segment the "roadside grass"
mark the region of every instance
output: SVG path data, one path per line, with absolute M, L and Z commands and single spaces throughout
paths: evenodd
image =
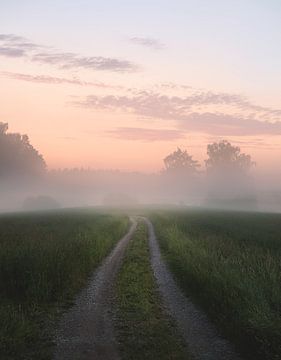
M 180 285 L 187 295 L 192 297 L 204 309 L 220 328 L 237 346 L 240 351 L 249 359 L 277 360 L 281 358 L 281 215 L 271 214 L 206 212 L 200 211 L 173 211 L 153 213 L 150 217 L 154 225 L 162 252 Z
M 120 348 L 122 359 L 127 360 L 141 360 L 190 359 L 186 349 L 172 321 L 166 312 L 161 302 L 150 263 L 150 257 L 147 232 L 146 227 L 143 223 L 139 223 L 136 232 L 126 250 L 125 257 L 117 278 L 117 317 L 116 321 L 117 337 Z
M 125 216 L 101 214 L 89 210 L 81 211 L 64 211 L 10 215 L 1 215 L 0 221 L 0 360 L 12 360 L 33 359 L 40 360 L 52 358 L 52 336 L 55 322 L 64 307 L 70 306 L 73 297 L 85 284 L 90 274 L 124 234 L 128 227 L 128 220 Z

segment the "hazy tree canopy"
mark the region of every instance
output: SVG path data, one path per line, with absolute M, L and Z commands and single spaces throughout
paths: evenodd
M 192 156 L 188 154 L 186 150 L 183 150 L 179 148 L 178 149 L 164 158 L 165 171 L 168 173 L 175 174 L 185 173 L 190 174 L 194 174 L 197 172 L 197 168 L 200 166 L 198 162 L 199 161 L 193 160 Z
M 256 198 L 253 180 L 249 173 L 250 168 L 254 165 L 250 155 L 242 154 L 239 147 L 231 145 L 231 143 L 225 140 L 208 145 L 207 149 L 207 153 L 209 157 L 206 161 L 206 165 L 208 177 L 207 185 L 208 189 L 207 200 L 208 206 L 212 206 L 229 209 L 241 209 L 254 210 L 256 207 Z
M 208 159 L 205 161 L 207 170 L 210 172 L 228 171 L 239 173 L 246 173 L 255 164 L 252 160 L 250 155 L 242 154 L 240 147 L 234 146 L 226 140 L 223 140 L 217 143 L 209 144 L 207 148 Z
M 8 123 L 0 123 L 0 177 L 4 178 L 12 176 L 16 176 L 27 175 L 34 176 L 42 174 L 46 169 L 46 164 L 43 158 L 34 147 L 30 144 L 29 139 L 27 135 L 23 135 L 16 133 L 8 133 Z

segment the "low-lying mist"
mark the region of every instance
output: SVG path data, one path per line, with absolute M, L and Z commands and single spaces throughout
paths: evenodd
M 1 198 L 0 211 L 31 211 L 75 207 L 103 206 L 121 208 L 153 205 L 158 206 L 202 207 L 218 209 L 252 211 L 260 211 L 281 212 L 281 185 L 278 180 L 281 175 L 258 172 L 258 167 L 249 155 L 242 153 L 239 147 L 234 146 L 225 140 L 208 145 L 207 150 L 208 157 L 203 167 L 186 151 L 179 148 L 164 158 L 162 171 L 149 174 L 137 172 L 124 172 L 117 170 L 66 169 L 48 170 L 44 159 L 30 143 L 27 136 L 8 132 L 8 125 L 0 122 L 0 194 Z
M 43 210 L 70 207 L 107 206 L 120 208 L 125 207 L 133 207 L 146 205 L 169 206 L 196 206 L 219 209 L 254 211 L 268 211 L 281 212 L 281 188 L 274 184 L 274 177 L 255 174 L 244 176 L 238 174 L 228 173 L 217 175 L 210 175 L 205 172 L 200 172 L 193 174 L 177 173 L 171 174 L 164 171 L 152 174 L 133 172 L 109 171 L 68 169 L 48 172 L 38 178 L 9 178 L 1 181 L 1 202 L 0 207 L 1 211 Z

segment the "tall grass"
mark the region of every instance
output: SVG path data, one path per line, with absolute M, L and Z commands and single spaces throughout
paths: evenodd
M 0 359 L 47 359 L 51 357 L 51 347 L 52 321 L 57 310 L 71 301 L 74 295 L 85 283 L 89 275 L 102 259 L 112 248 L 117 241 L 126 231 L 128 224 L 126 217 L 101 214 L 88 211 L 67 211 L 63 212 L 4 216 L 0 217 L 0 344 Z
M 281 215 L 261 214 L 205 212 L 193 212 L 174 212 L 154 214 L 152 217 L 164 256 L 185 292 L 204 308 L 225 334 L 231 338 L 249 359 L 281 359 Z

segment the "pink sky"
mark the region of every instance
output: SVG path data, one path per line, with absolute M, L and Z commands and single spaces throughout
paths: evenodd
M 28 134 L 33 145 L 42 153 L 50 168 L 65 167 L 119 168 L 129 170 L 153 171 L 161 169 L 163 158 L 178 146 L 186 149 L 201 162 L 206 158 L 206 145 L 211 142 L 226 139 L 241 147 L 243 151 L 250 153 L 261 168 L 277 166 L 281 155 L 281 134 L 280 73 L 278 59 L 281 60 L 281 52 L 268 42 L 279 39 L 281 31 L 271 2 L 250 6 L 250 2 L 229 2 L 229 9 L 220 1 L 214 1 L 214 8 L 201 9 L 202 2 L 190 1 L 191 15 L 184 15 L 185 2 L 179 2 L 179 8 L 170 14 L 168 3 L 163 2 L 163 13 L 157 14 L 157 6 L 153 1 L 149 12 L 146 0 L 139 9 L 134 9 L 126 2 L 122 16 L 114 6 L 108 12 L 102 6 L 94 11 L 91 2 L 85 1 L 85 7 L 73 8 L 75 2 L 69 1 L 69 13 L 54 14 L 47 5 L 40 5 L 29 0 L 24 8 L 12 1 L 10 5 L 0 5 L 0 60 L 1 98 L 0 121 L 9 123 L 10 131 Z M 21 11 L 30 21 L 15 22 L 12 15 Z M 72 25 L 75 18 L 80 26 L 75 34 Z M 228 24 L 240 24 L 236 33 Z M 159 19 L 158 27 L 153 28 L 153 19 Z M 197 24 L 202 25 L 200 34 L 195 31 Z M 45 16 L 41 24 L 37 21 L 40 14 Z M 115 24 L 114 11 L 121 18 Z M 52 29 L 47 28 L 47 20 L 54 25 Z M 221 12 L 222 17 L 217 17 L 216 6 Z M 261 16 L 266 23 L 259 27 Z M 172 30 L 167 31 L 167 20 Z M 87 15 L 92 10 L 92 19 Z M 229 22 L 224 21 L 226 15 Z

